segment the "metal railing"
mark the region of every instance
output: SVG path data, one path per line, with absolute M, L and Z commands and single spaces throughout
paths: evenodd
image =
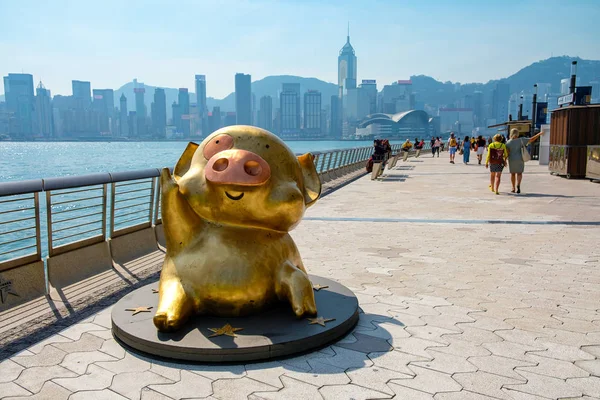
M 160 201 L 159 168 L 134 171 L 107 173 L 0 183 L 0 271 L 6 270 L 41 260 L 46 256 L 52 257 L 87 246 L 160 224 Z M 316 168 L 323 183 L 363 168 L 373 151 L 372 147 L 334 150 L 313 153 Z M 396 152 L 400 145 L 391 145 Z

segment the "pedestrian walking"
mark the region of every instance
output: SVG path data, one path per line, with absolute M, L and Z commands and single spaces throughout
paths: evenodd
M 424 146 L 424 144 L 423 140 L 419 140 L 418 138 L 415 138 L 415 146 L 414 144 L 415 150 L 415 158 L 418 158 L 420 155 L 421 151 Z
M 479 165 L 480 163 L 481 165 L 484 152 L 487 146 L 486 140 L 480 135 L 479 135 L 476 142 L 476 151 L 478 162 Z
M 439 137 L 437 137 L 434 143 L 434 147 L 435 149 L 434 154 L 437 154 L 438 159 L 440 155 L 440 148 L 442 144 L 442 142 Z
M 463 162 L 464 164 L 468 164 L 470 160 L 471 144 L 471 142 L 469 136 L 465 136 L 462 147 L 463 155 Z
M 541 136 L 545 133 L 542 131 L 530 138 L 525 137 L 520 139 L 518 129 L 512 129 L 510 133 L 510 139 L 506 144 L 508 155 L 509 171 L 511 175 L 511 180 L 512 188 L 511 193 L 521 194 L 521 187 L 522 177 L 524 170 L 525 162 L 529 160 L 524 158 L 524 152 L 528 152 L 526 146 L 536 141 Z M 525 154 L 525 158 L 528 158 L 528 153 Z
M 457 151 L 458 143 L 458 142 L 453 132 L 452 132 L 448 141 L 448 147 L 449 153 L 450 163 L 454 164 L 455 162 L 455 156 Z
M 496 134 L 493 139 L 494 141 L 490 146 L 489 144 L 485 167 L 490 169 L 490 182 L 489 189 L 499 195 L 499 187 L 501 180 L 501 175 L 503 170 L 507 163 L 508 152 L 505 144 L 502 143 L 502 134 Z
M 435 151 L 435 146 L 436 138 L 434 137 L 432 137 L 430 141 L 430 146 L 432 154 L 432 157 L 435 157 L 436 149 Z

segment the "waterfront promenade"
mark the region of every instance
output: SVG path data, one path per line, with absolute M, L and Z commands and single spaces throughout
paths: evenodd
M 250 399 L 495 399 L 600 398 L 600 185 L 584 181 L 567 180 L 549 175 L 546 167 L 528 163 L 520 195 L 510 195 L 509 174 L 504 174 L 500 197 L 487 190 L 488 172 L 482 165 L 449 165 L 446 152 L 439 158 L 422 157 L 401 163 L 379 182 L 365 176 L 320 199 L 293 234 L 309 273 L 335 279 L 354 290 L 363 312 L 355 330 L 341 341 L 316 352 L 270 362 L 241 365 L 195 365 L 157 361 L 125 350 L 111 337 L 110 307 L 0 363 L 0 398 L 103 399 L 177 399 L 181 398 Z

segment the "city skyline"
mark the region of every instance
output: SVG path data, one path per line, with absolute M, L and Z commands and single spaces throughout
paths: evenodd
M 194 87 L 194 75 L 200 71 L 207 76 L 206 97 L 222 98 L 234 91 L 234 73 L 241 71 L 252 75 L 253 81 L 272 75 L 313 76 L 328 82 L 337 82 L 336 57 L 346 35 L 346 26 L 350 21 L 350 35 L 359 60 L 358 79 L 375 79 L 383 84 L 421 73 L 442 81 L 466 82 L 484 82 L 510 75 L 523 66 L 547 57 L 567 54 L 589 59 L 598 58 L 600 29 L 594 22 L 600 15 L 600 3 L 582 1 L 569 3 L 532 1 L 524 5 L 512 0 L 500 3 L 440 2 L 366 5 L 358 2 L 320 4 L 310 1 L 301 3 L 237 2 L 221 5 L 198 2 L 181 2 L 175 7 L 154 4 L 107 2 L 93 5 L 71 2 L 44 4 L 31 1 L 0 4 L 0 13 L 10 16 L 0 28 L 0 54 L 6 55 L 0 68 L 1 76 L 20 71 L 34 75 L 36 85 L 40 81 L 56 95 L 70 95 L 72 79 L 92 82 L 94 88 L 117 88 L 134 78 L 161 87 Z M 172 19 L 178 20 L 177 24 L 167 23 Z M 1 81 L 0 94 L 5 92 Z

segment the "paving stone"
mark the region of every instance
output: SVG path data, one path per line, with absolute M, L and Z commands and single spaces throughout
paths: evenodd
M 484 356 L 492 354 L 488 349 L 480 345 L 473 344 L 462 340 L 458 340 L 447 336 L 448 340 L 451 343 L 447 346 L 443 347 L 437 347 L 434 349 L 436 352 L 443 353 L 451 354 L 468 357 L 475 356 Z
M 536 339 L 543 338 L 550 336 L 538 333 L 526 331 L 519 329 L 513 329 L 509 330 L 500 330 L 493 332 L 502 338 L 506 341 L 522 344 L 540 349 L 544 349 L 544 346 Z
M 145 387 L 141 389 L 141 400 L 172 400 L 172 399 L 162 394 L 148 388 L 149 387 Z M 202 399 L 203 400 L 213 400 L 215 399 L 211 396 L 207 397 Z
M 456 331 L 429 325 L 424 326 L 414 327 L 407 327 L 406 330 L 410 333 L 412 337 L 419 338 L 432 341 L 446 345 L 449 344 L 448 340 L 442 336 L 449 333 L 454 333 Z
M 346 400 L 348 399 L 361 400 L 382 399 L 391 398 L 392 395 L 375 391 L 371 389 L 364 387 L 351 384 L 346 385 L 330 385 L 322 387 L 319 391 L 325 400 Z
M 453 375 L 452 378 L 458 382 L 462 386 L 464 390 L 492 397 L 511 400 L 511 397 L 500 390 L 505 384 L 517 384 L 522 383 L 522 381 L 481 371 L 476 372 L 458 373 Z
M 394 392 L 396 394 L 395 398 L 401 399 L 420 400 L 433 400 L 434 396 L 429 393 L 417 390 L 404 386 L 397 384 L 396 381 L 391 381 L 387 384 Z
M 536 366 L 533 363 L 525 361 L 492 355 L 493 356 L 475 357 L 469 357 L 468 361 L 475 365 L 479 370 L 493 374 L 503 376 L 522 381 L 526 379 L 520 374 L 514 371 L 516 367 Z
M 586 371 L 592 375 L 594 375 L 600 377 L 600 359 L 594 359 L 596 360 L 579 361 L 575 362 L 575 365 L 580 368 Z
M 525 384 L 505 385 L 505 388 L 526 393 L 548 398 L 578 397 L 583 395 L 581 390 L 568 384 L 563 380 L 555 378 L 523 371 L 519 373 L 528 380 Z
M 458 340 L 462 340 L 467 341 L 471 343 L 481 345 L 485 343 L 491 343 L 498 342 L 502 341 L 502 338 L 492 332 L 483 329 L 464 327 L 464 326 L 460 328 L 463 329 L 463 333 L 450 333 L 443 336 L 444 339 L 449 340 L 449 336 L 455 338 Z
M 90 365 L 85 374 L 74 378 L 62 378 L 54 379 L 53 381 L 73 392 L 83 391 L 84 390 L 99 390 L 107 388 L 111 385 L 114 373 L 94 365 Z
M 396 350 L 415 355 L 423 357 L 427 359 L 433 358 L 427 349 L 433 349 L 446 346 L 446 345 L 438 342 L 417 338 L 410 337 L 401 341 L 394 346 Z
M 478 370 L 474 365 L 467 361 L 467 356 L 462 356 L 437 352 L 431 349 L 430 353 L 434 357 L 432 361 L 413 362 L 409 363 L 409 367 L 413 365 L 449 374 L 461 372 L 470 372 Z
M 212 380 L 223 379 L 231 379 L 240 378 L 245 376 L 245 369 L 243 365 L 194 365 L 193 367 L 187 366 L 190 371 L 194 373 L 205 377 Z
M 369 354 L 369 357 L 376 366 L 401 373 L 410 376 L 414 376 L 414 371 L 407 367 L 409 363 L 415 361 L 426 361 L 431 359 L 433 357 L 423 357 L 410 354 L 394 350 L 395 351 L 380 353 L 373 353 Z
M 503 357 L 510 358 L 527 361 L 527 357 L 526 353 L 531 351 L 535 351 L 544 350 L 543 347 L 541 350 L 539 346 L 534 347 L 528 346 L 522 344 L 506 341 L 502 341 L 504 342 L 486 343 L 481 346 L 489 351 L 494 355 Z
M 103 390 L 89 391 L 80 391 L 72 394 L 69 400 L 127 400 L 127 398 L 120 395 L 108 389 Z
M 0 383 L 4 383 L 12 381 L 18 378 L 20 374 L 25 368 L 9 359 L 6 359 L 0 362 Z
M 196 397 L 206 397 L 212 394 L 212 389 L 211 380 L 186 371 L 181 371 L 181 380 L 173 384 L 155 385 L 150 385 L 149 388 L 174 399 L 178 399 Z
M 311 367 L 308 361 L 311 360 L 316 360 L 322 358 L 331 357 L 335 355 L 335 351 L 330 347 L 326 347 L 316 352 L 305 354 L 298 356 L 283 359 L 279 360 L 282 364 L 288 365 L 292 367 L 296 370 L 310 371 Z
M 546 400 L 546 398 L 523 392 L 504 388 L 503 387 L 502 392 L 508 395 L 510 399 L 517 400 Z M 581 397 L 576 399 L 581 400 Z M 562 400 L 565 398 L 561 399 Z
M 98 350 L 100 349 L 104 341 L 104 340 L 96 336 L 92 335 L 88 333 L 83 333 L 79 340 L 71 341 L 64 343 L 54 343 L 53 346 L 62 350 L 68 353 L 75 352 L 84 352 Z
M 573 362 L 583 360 L 590 360 L 595 358 L 595 357 L 586 352 L 580 350 L 578 347 L 563 345 L 546 341 L 541 341 L 540 339 L 540 343 L 547 347 L 547 350 L 539 351 L 532 351 L 527 353 L 538 355 L 544 357 L 553 358 Z
M 35 355 L 25 356 L 17 356 L 12 358 L 13 361 L 27 368 L 34 367 L 57 365 L 61 363 L 67 353 L 63 351 L 52 346 L 45 346 L 41 352 Z
M 351 350 L 360 352 L 364 353 L 379 352 L 389 351 L 393 349 L 393 347 L 385 338 L 381 338 L 375 337 L 369 334 L 364 334 L 360 332 L 355 332 L 353 336 L 356 340 L 351 343 L 343 343 L 337 342 L 336 346 Z M 388 339 L 392 339 L 391 337 Z
M 495 398 L 484 395 L 477 393 L 472 392 L 465 390 L 458 392 L 454 392 L 440 393 L 434 396 L 434 400 L 494 400 Z
M 452 379 L 450 375 L 417 366 L 410 365 L 409 368 L 414 371 L 416 377 L 409 379 L 397 379 L 390 381 L 399 385 L 426 392 L 432 394 L 443 392 L 447 392 L 460 391 L 462 388 L 457 382 Z
M 111 317 L 113 306 L 110 306 L 97 314 L 93 319 L 93 323 L 104 327 L 108 329 L 112 329 L 112 321 Z
M 322 363 L 318 361 L 311 361 L 310 364 L 313 368 L 309 371 L 303 371 L 299 370 L 291 371 L 286 371 L 285 375 L 293 378 L 319 387 L 328 384 L 345 384 L 350 382 L 350 380 L 344 372 L 346 368 L 342 368 L 329 364 Z
M 252 400 L 273 399 L 290 400 L 319 399 L 323 398 L 316 387 L 307 383 L 283 376 L 282 379 L 284 386 L 280 391 L 263 391 L 257 392 L 249 396 L 248 399 Z
M 85 352 L 73 352 L 66 355 L 63 361 L 60 365 L 77 373 L 78 374 L 84 374 L 88 368 L 89 365 L 96 362 L 112 361 L 117 359 L 105 353 L 98 351 L 87 351 Z
M 157 374 L 147 371 L 137 372 L 118 373 L 113 379 L 110 389 L 130 399 L 140 399 L 140 392 L 143 387 L 154 384 L 160 384 L 173 383 L 173 382 Z
M 495 331 L 509 329 L 513 329 L 513 326 L 500 319 L 480 316 L 473 322 L 460 323 L 456 326 L 461 329 L 463 326 L 491 331 Z
M 266 362 L 249 364 L 245 365 L 246 373 L 248 377 L 257 381 L 262 382 L 274 387 L 283 388 L 283 384 L 280 378 L 287 371 L 303 371 L 291 366 L 283 364 L 278 361 Z
M 106 361 L 96 362 L 96 365 L 115 373 L 118 374 L 129 372 L 140 372 L 144 371 L 149 370 L 151 366 L 150 362 L 145 360 L 138 356 L 131 353 L 127 352 L 124 358 L 120 360 L 112 361 Z
M 66 400 L 70 397 L 71 392 L 55 383 L 48 381 L 43 386 L 41 390 L 37 393 L 31 396 L 23 397 L 12 397 L 2 398 L 7 400 L 12 399 L 14 400 L 19 399 L 42 400 Z
M 363 368 L 351 369 L 346 372 L 352 383 L 356 385 L 371 389 L 378 392 L 394 395 L 394 392 L 385 384 L 392 379 L 405 378 L 411 378 L 414 374 L 404 374 L 376 366 L 368 368 Z
M 5 382 L 0 384 L 0 394 L 2 395 L 2 399 L 13 397 L 26 396 L 30 396 L 32 393 L 17 384 L 13 382 Z
M 424 316 L 420 318 L 429 326 L 433 326 L 447 329 L 456 332 L 462 332 L 459 323 L 467 323 L 474 322 L 474 319 L 466 315 L 442 314 L 434 316 Z
M 346 368 L 369 366 L 373 364 L 369 357 L 364 353 L 335 346 L 330 347 L 335 351 L 335 355 L 331 357 L 323 357 L 315 361 L 319 363 L 330 364 L 339 368 L 348 369 Z M 312 366 L 314 365 L 313 361 L 309 360 L 309 364 Z
M 220 379 L 214 382 L 213 383 L 213 397 L 224 400 L 246 400 L 250 394 L 255 393 L 261 397 L 259 398 L 265 398 L 265 392 L 276 392 L 277 388 L 271 386 L 264 383 L 253 380 L 247 377 L 235 379 Z M 297 390 L 306 390 L 307 387 L 314 388 L 313 392 L 318 394 L 317 389 L 315 386 L 304 384 L 301 389 L 296 385 Z M 281 377 L 283 381 L 285 378 Z M 299 385 L 303 383 L 300 382 Z
M 66 337 L 72 340 L 79 340 L 83 333 L 94 331 L 108 331 L 108 329 L 102 326 L 91 323 L 85 323 L 81 323 L 75 324 L 64 330 L 60 332 L 61 335 Z
M 57 378 L 75 377 L 77 374 L 67 369 L 57 365 L 52 366 L 36 367 L 28 368 L 22 372 L 18 379 L 14 382 L 33 393 L 39 392 L 46 381 Z
M 567 379 L 567 383 L 572 386 L 582 391 L 584 395 L 586 395 L 595 398 L 600 398 L 600 377 L 591 376 L 584 378 L 575 378 Z
M 571 362 L 554 359 L 538 356 L 533 353 L 529 353 L 527 356 L 527 361 L 538 364 L 536 366 L 526 367 L 517 367 L 515 372 L 525 371 L 562 379 L 582 377 L 586 377 L 590 374 L 588 372 L 578 367 Z
M 105 340 L 99 350 L 103 352 L 112 356 L 117 359 L 121 359 L 125 357 L 125 349 L 121 345 L 111 338 L 112 339 Z
M 42 351 L 45 346 L 51 344 L 56 343 L 60 343 L 71 342 L 72 340 L 59 334 L 56 334 L 45 339 L 28 348 L 28 350 L 36 354 Z

